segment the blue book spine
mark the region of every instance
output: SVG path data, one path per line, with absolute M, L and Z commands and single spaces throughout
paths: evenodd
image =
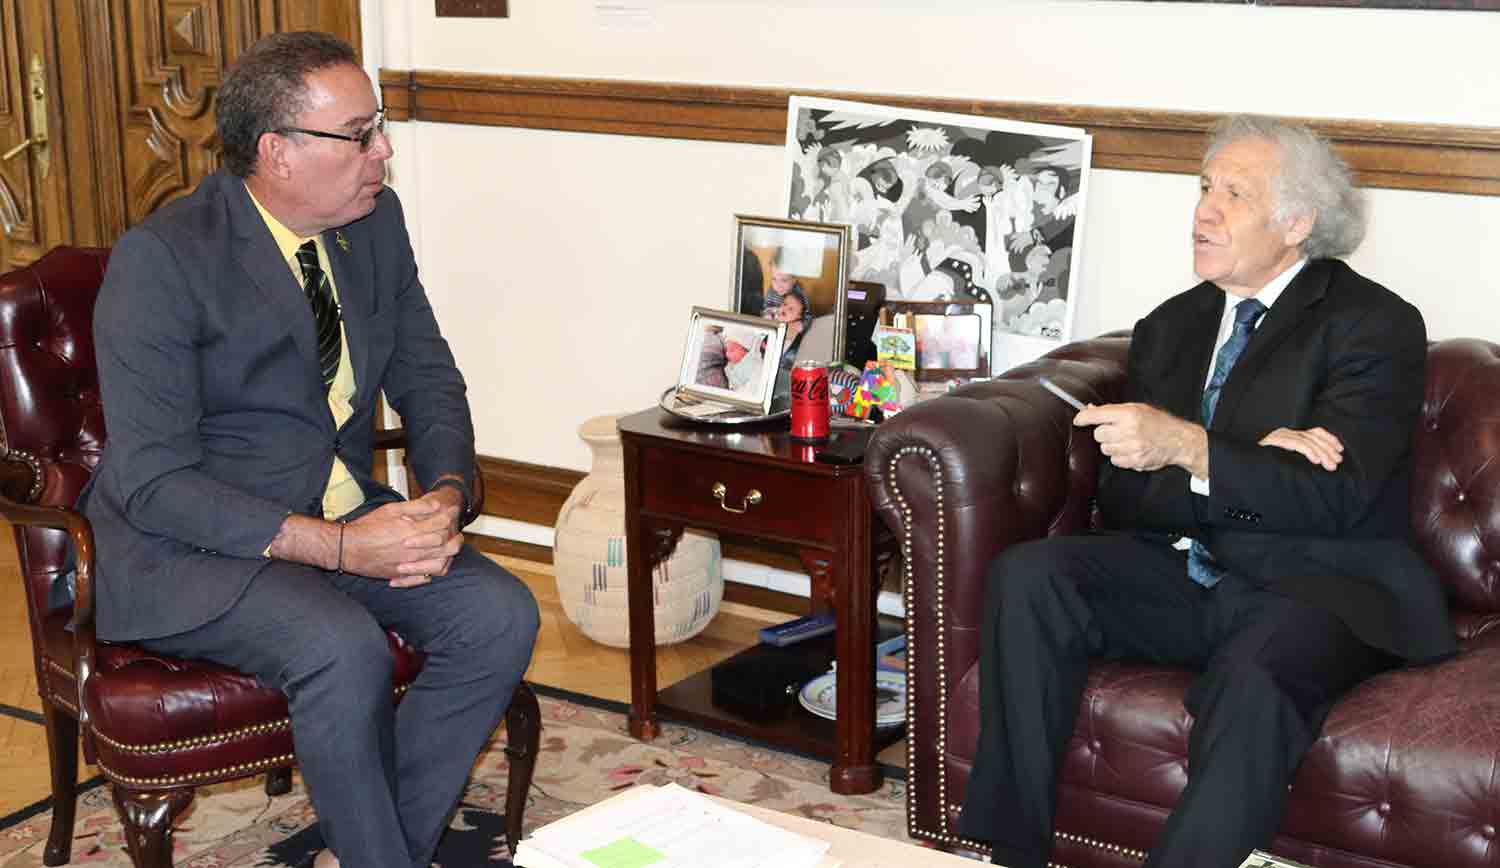
M 835 619 L 833 613 L 826 613 L 798 618 L 781 624 L 763 628 L 759 631 L 760 639 L 765 644 L 782 647 L 832 632 L 835 628 Z

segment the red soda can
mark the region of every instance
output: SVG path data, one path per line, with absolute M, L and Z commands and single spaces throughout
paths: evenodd
M 830 431 L 829 380 L 826 363 L 817 361 L 798 361 L 792 369 L 790 385 L 791 389 L 791 437 L 796 440 L 817 441 L 828 439 Z

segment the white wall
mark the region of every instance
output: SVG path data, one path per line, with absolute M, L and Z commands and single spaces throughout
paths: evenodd
M 434 19 L 430 2 L 364 0 L 367 54 L 372 66 L 513 74 L 692 82 L 1206 111 L 1239 111 L 1491 127 L 1500 125 L 1500 13 L 1264 8 L 1216 4 L 1025 0 L 612 0 L 644 11 L 644 28 L 628 30 L 604 27 L 593 0 L 516 0 L 508 20 Z M 590 415 L 645 407 L 674 382 L 689 306 L 728 303 L 732 213 L 776 214 L 781 192 L 781 149 L 774 147 L 420 123 L 393 124 L 392 182 L 404 199 L 427 289 L 469 381 L 481 453 L 549 465 L 586 469 L 589 455 L 573 432 Z M 1489 238 L 1500 224 L 1500 198 L 1372 190 L 1372 231 L 1352 264 L 1422 307 L 1432 336 L 1477 335 L 1500 340 L 1500 258 Z M 1196 181 L 1189 176 L 1096 170 L 1092 176 L 1075 336 L 1128 326 L 1164 297 L 1193 283 L 1187 239 Z

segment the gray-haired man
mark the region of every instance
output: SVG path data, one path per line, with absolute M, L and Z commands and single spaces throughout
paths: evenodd
M 1229 117 L 1215 129 L 1204 163 L 1192 234 L 1195 271 L 1205 282 L 1163 303 L 1135 326 L 1124 402 L 1079 411 L 1074 424 L 1091 427 L 1108 462 L 1099 473 L 1098 502 L 1107 530 L 1083 536 L 1056 537 L 1013 547 L 991 564 L 982 639 L 982 733 L 959 829 L 965 837 L 992 842 L 994 862 L 1016 868 L 1044 868 L 1051 851 L 1058 772 L 1075 720 L 1091 656 L 1185 666 L 1199 672 L 1183 701 L 1193 716 L 1187 785 L 1147 861 L 1148 868 L 1230 868 L 1273 839 L 1293 774 L 1336 698 L 1365 678 L 1403 662 L 1427 662 L 1453 653 L 1454 643 L 1438 581 L 1407 544 L 1409 447 L 1424 388 L 1425 328 L 1415 308 L 1341 262 L 1363 238 L 1362 203 L 1341 160 L 1311 131 L 1265 118 Z

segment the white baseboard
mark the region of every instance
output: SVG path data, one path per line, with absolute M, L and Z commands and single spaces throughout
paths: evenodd
M 756 587 L 803 598 L 810 597 L 810 578 L 805 574 L 734 559 L 724 559 L 722 569 L 724 581 Z M 550 548 L 554 540 L 554 528 L 485 515 L 481 515 L 466 528 L 468 532 Z M 877 608 L 881 614 L 904 619 L 904 605 L 900 594 L 887 591 L 878 595 Z
M 504 540 L 508 540 L 551 548 L 555 542 L 553 528 L 486 515 L 481 515 L 466 527 L 465 531 Z

